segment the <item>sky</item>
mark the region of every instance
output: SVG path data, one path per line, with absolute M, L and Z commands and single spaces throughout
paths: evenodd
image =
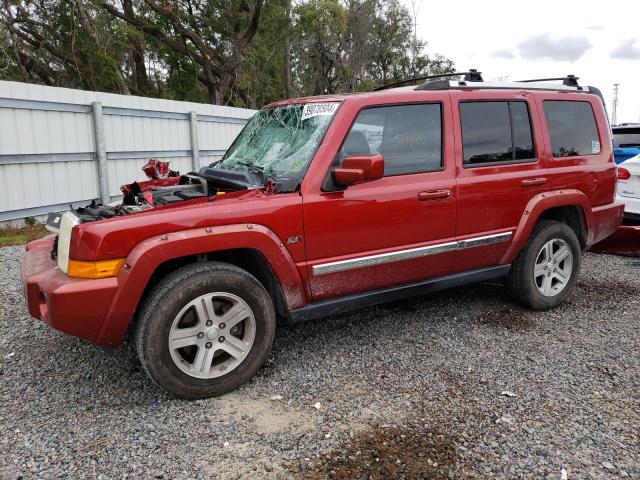
M 636 0 L 597 2 L 575 2 L 564 0 L 538 0 L 534 2 L 485 0 L 458 0 L 454 2 L 440 2 L 424 0 L 414 0 L 417 11 L 417 35 L 427 42 L 427 53 L 440 53 L 455 61 L 457 71 L 464 71 L 474 68 L 482 72 L 485 80 L 517 80 L 531 78 L 558 77 L 573 74 L 580 77 L 579 84 L 598 87 L 603 93 L 611 117 L 614 83 L 619 83 L 618 122 L 640 122 L 640 2 Z M 400 0 L 411 10 L 413 0 Z

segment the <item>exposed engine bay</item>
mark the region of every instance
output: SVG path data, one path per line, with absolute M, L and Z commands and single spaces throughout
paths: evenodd
M 94 199 L 90 204 L 73 210 L 81 223 L 94 221 L 136 213 L 158 207 L 206 197 L 212 200 L 225 193 L 261 187 L 272 193 L 273 189 L 272 183 L 259 172 L 241 171 L 209 167 L 203 167 L 198 173 L 192 172 L 181 176 L 179 172 L 169 170 L 169 162 L 162 162 L 151 158 L 142 169 L 148 177 L 147 181 L 135 182 L 121 186 L 123 197 L 122 202 L 104 205 Z

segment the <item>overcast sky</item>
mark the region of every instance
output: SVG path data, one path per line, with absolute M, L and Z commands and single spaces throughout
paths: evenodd
M 416 0 L 418 35 L 428 42 L 428 51 L 441 53 L 455 61 L 458 70 L 476 68 L 482 72 L 485 80 L 501 79 L 505 76 L 509 80 L 563 76 L 570 73 L 579 76 L 581 84 L 597 86 L 603 92 L 611 116 L 613 84 L 619 82 L 618 122 L 640 122 L 640 0 L 611 0 L 594 4 L 590 2 L 574 2 L 563 0 L 539 0 L 535 2 L 484 0 L 459 0 L 455 2 L 440 2 L 425 0 Z M 410 9 L 412 0 L 402 0 Z

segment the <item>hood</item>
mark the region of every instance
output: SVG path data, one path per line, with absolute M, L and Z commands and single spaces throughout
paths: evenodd
M 267 226 L 281 218 L 296 218 L 296 213 L 287 210 L 301 207 L 301 197 L 298 192 L 271 194 L 259 188 L 191 200 L 165 206 L 154 207 L 132 214 L 117 216 L 96 221 L 83 222 L 75 226 L 71 239 L 70 254 L 72 259 L 89 261 L 126 257 L 136 245 L 145 240 L 157 236 L 186 230 L 234 224 L 253 223 Z

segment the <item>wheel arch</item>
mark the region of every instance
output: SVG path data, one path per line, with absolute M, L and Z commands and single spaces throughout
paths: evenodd
M 562 206 L 554 207 L 544 210 L 537 220 L 536 223 L 537 223 L 543 220 L 555 220 L 567 224 L 575 233 L 583 250 L 586 248 L 588 232 L 584 211 L 579 205 L 564 205 Z
M 511 245 L 500 262 L 504 264 L 512 263 L 525 245 L 529 237 L 540 220 L 552 220 L 561 221 L 573 229 L 577 236 L 582 249 L 587 248 L 593 241 L 594 232 L 591 206 L 587 196 L 579 190 L 562 190 L 542 193 L 535 196 L 528 202 L 520 221 L 515 231 Z
M 176 232 L 151 238 L 140 243 L 127 257 L 125 267 L 118 275 L 119 288 L 112 301 L 111 309 L 101 329 L 96 342 L 101 345 L 115 345 L 120 342 L 143 299 L 160 280 L 180 267 L 200 261 L 217 261 L 229 263 L 244 269 L 257 278 L 271 296 L 279 318 L 286 318 L 290 310 L 306 304 L 306 290 L 295 263 L 279 238 L 268 228 L 258 225 L 231 225 L 227 226 Z
M 279 319 L 288 319 L 289 311 L 283 291 L 278 280 L 269 263 L 261 252 L 253 248 L 236 248 L 238 249 L 219 250 L 170 259 L 158 265 L 152 274 L 143 291 L 138 306 L 155 286 L 165 277 L 178 269 L 187 265 L 208 261 L 215 261 L 233 265 L 246 271 L 255 277 L 267 291 L 272 300 Z

